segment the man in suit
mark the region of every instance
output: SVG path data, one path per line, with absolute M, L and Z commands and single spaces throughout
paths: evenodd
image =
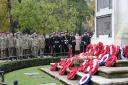
M 61 41 L 58 33 L 56 33 L 53 39 L 53 47 L 55 50 L 54 49 L 54 54 L 58 54 L 56 55 L 60 54 L 60 47 Z

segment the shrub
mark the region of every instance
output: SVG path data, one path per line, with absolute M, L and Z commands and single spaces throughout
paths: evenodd
M 20 69 L 29 67 L 36 66 L 49 65 L 51 63 L 56 62 L 60 60 L 60 57 L 56 57 L 52 58 L 36 58 L 32 59 L 20 60 L 15 61 L 5 62 L 0 64 L 0 70 L 4 71 L 5 73 Z

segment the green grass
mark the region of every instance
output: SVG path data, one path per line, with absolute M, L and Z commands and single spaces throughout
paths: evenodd
M 15 80 L 17 80 L 19 84 L 17 85 L 36 85 L 50 83 L 56 83 L 56 85 L 65 85 L 63 84 L 59 81 L 55 79 L 43 72 L 38 69 L 44 67 L 49 67 L 47 66 L 38 66 L 36 67 L 32 67 L 19 70 L 15 71 L 5 74 L 5 82 L 10 83 L 11 83 Z M 34 73 L 32 72 L 38 73 L 40 73 L 35 76 L 40 76 L 43 78 L 38 78 L 32 77 L 28 75 L 24 74 L 25 73 Z

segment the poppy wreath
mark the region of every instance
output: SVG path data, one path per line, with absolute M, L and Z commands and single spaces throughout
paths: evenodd
M 83 72 L 85 73 L 89 73 L 90 69 L 91 69 L 91 65 L 93 65 L 92 61 L 94 60 L 90 60 L 89 59 L 88 64 L 87 66 L 83 68 Z
M 118 51 L 118 47 L 114 45 L 111 45 L 110 48 L 110 54 L 113 55 L 117 55 Z
M 68 80 L 71 80 L 75 78 L 77 72 L 83 71 L 83 69 L 84 69 L 89 65 L 88 62 L 89 64 L 88 60 L 86 60 L 82 63 L 83 64 L 78 67 L 73 67 L 69 69 L 71 70 L 67 77 Z
M 67 75 L 67 79 L 70 80 L 74 79 L 77 73 L 78 69 L 78 67 L 73 67 L 69 74 Z
M 50 67 L 50 69 L 51 71 L 55 71 L 57 69 L 58 63 L 56 63 Z
M 65 64 L 64 63 L 67 61 L 66 57 L 64 60 L 63 58 L 60 62 L 56 63 L 50 67 L 51 72 L 52 71 L 55 71 L 57 68 L 57 66 L 61 66 Z
M 96 73 L 97 73 L 99 66 L 98 60 L 94 59 L 92 63 L 91 65 L 90 63 L 90 68 L 89 72 L 93 75 Z
M 85 68 L 86 70 L 87 66 L 88 68 L 89 62 L 90 61 L 86 60 L 82 63 L 83 64 L 78 67 L 78 71 L 80 72 L 84 71 Z
M 107 67 L 109 67 L 113 66 L 117 59 L 118 58 L 114 55 L 112 55 L 105 63 L 106 68 Z
M 69 60 L 63 65 L 67 65 L 69 67 L 73 65 L 74 63 L 75 58 L 73 57 L 71 58 L 67 59 Z
M 103 53 L 104 51 L 104 46 L 102 42 L 100 42 L 96 45 L 98 46 L 98 50 L 96 56 L 98 56 L 98 55 Z
M 90 52 L 88 51 L 93 48 L 93 45 L 91 44 L 89 44 L 86 49 L 86 52 Z
M 80 78 L 79 85 L 89 85 L 90 80 L 91 82 L 92 75 L 88 73 L 89 74 L 85 74 L 81 79 Z
M 74 58 L 72 57 L 73 58 L 69 58 L 65 64 L 64 63 L 62 67 L 59 71 L 59 75 L 63 75 L 68 67 L 72 66 L 74 62 Z
M 100 66 L 105 65 L 105 62 L 109 59 L 110 55 L 111 54 L 106 54 L 100 58 L 99 61 L 99 65 L 102 65 Z
M 77 57 L 79 60 L 82 56 L 83 58 L 84 53 L 80 53 Z
M 97 45 L 94 49 L 94 54 L 92 55 L 97 56 L 98 56 L 100 52 L 100 50 L 98 46 Z
M 98 59 L 99 60 L 103 59 L 101 58 L 106 54 L 99 54 Z
M 93 44 L 91 48 L 87 51 L 89 55 L 93 55 L 95 50 L 96 50 L 96 46 L 98 45 L 94 44 Z
M 110 46 L 108 45 L 107 44 L 104 48 L 104 54 L 109 54 L 110 52 Z
M 128 46 L 125 46 L 124 51 L 125 57 L 128 58 Z
M 89 73 L 90 68 L 91 70 L 90 66 L 86 67 L 85 67 L 83 71 L 85 74 Z
M 85 66 L 81 65 L 78 67 L 78 71 L 81 72 L 82 72 L 84 67 Z
M 64 59 L 62 59 L 59 63 L 60 66 L 66 65 L 64 64 L 66 63 L 68 59 L 66 58 Z
M 59 70 L 59 75 L 63 75 L 65 72 L 67 68 L 68 67 L 64 66 Z
M 87 52 L 85 53 L 81 53 L 78 57 L 77 55 L 77 59 L 81 60 L 79 61 L 83 61 L 87 60 L 87 59 L 89 55 L 89 53 Z

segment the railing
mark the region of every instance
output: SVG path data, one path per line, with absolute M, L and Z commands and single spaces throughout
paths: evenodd
M 24 59 L 25 58 L 29 58 L 35 56 L 33 57 L 38 56 L 42 56 L 40 57 L 49 55 L 54 57 L 57 56 L 65 56 L 69 57 L 71 53 L 71 50 L 67 51 L 69 52 L 64 52 L 60 51 L 59 53 L 54 52 L 50 52 L 46 53 L 46 52 L 35 55 L 32 54 L 32 53 L 21 55 L 23 56 L 15 56 L 17 55 L 11 56 L 7 56 L 9 55 L 4 56 L 0 56 L 0 60 L 10 60 L 22 58 Z

